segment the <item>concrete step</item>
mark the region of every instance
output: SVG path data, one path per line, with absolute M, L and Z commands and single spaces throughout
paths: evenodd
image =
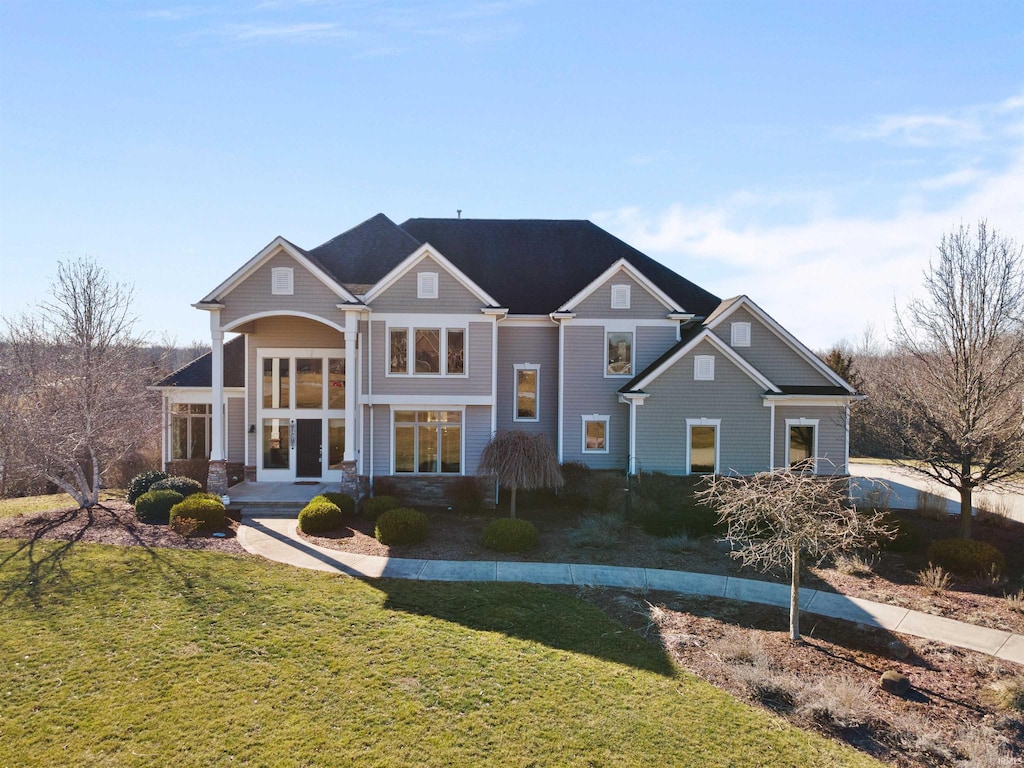
M 230 509 L 240 509 L 243 515 L 247 517 L 271 517 L 296 518 L 306 502 L 292 502 L 240 501 L 230 505 Z

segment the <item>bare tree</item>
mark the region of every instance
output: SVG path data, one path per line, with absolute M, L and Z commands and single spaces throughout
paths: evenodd
M 2 388 L 10 408 L 2 428 L 10 449 L 4 460 L 11 462 L 10 471 L 39 476 L 71 495 L 81 507 L 97 505 L 102 476 L 119 458 L 143 445 L 156 425 L 154 400 L 146 388 L 149 367 L 140 353 L 140 344 L 133 332 L 135 320 L 130 313 L 133 292 L 130 286 L 112 281 L 105 269 L 90 259 L 58 264 L 57 277 L 50 283 L 50 298 L 39 305 L 36 312 L 5 320 L 6 336 L 0 349 L 5 374 Z
M 511 490 L 510 517 L 516 518 L 516 494 L 518 489 L 558 488 L 564 484 L 557 456 L 544 435 L 527 433 L 519 429 L 496 434 L 485 447 L 481 455 L 479 471 L 496 475 L 500 485 Z
M 942 237 L 937 256 L 925 273 L 926 297 L 911 301 L 904 312 L 897 311 L 893 342 L 896 352 L 889 359 L 874 394 L 896 443 L 895 447 L 904 466 L 956 490 L 961 497 L 960 535 L 970 538 L 973 489 L 997 484 L 1024 471 L 1024 262 L 1021 247 L 980 221 L 973 232 L 966 225 Z
M 889 534 L 882 524 L 882 513 L 860 513 L 847 503 L 848 487 L 845 482 L 787 470 L 778 470 L 749 476 L 710 476 L 697 496 L 700 501 L 717 509 L 721 523 L 727 527 L 726 538 L 735 546 L 731 554 L 744 564 L 759 567 L 764 571 L 789 567 L 791 575 L 790 638 L 800 639 L 799 618 L 799 589 L 802 560 L 805 555 L 817 564 L 837 554 L 868 546 Z

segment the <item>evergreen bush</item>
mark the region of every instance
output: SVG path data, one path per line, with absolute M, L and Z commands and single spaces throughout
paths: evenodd
M 181 493 L 171 490 L 152 490 L 144 493 L 137 498 L 135 504 L 135 512 L 137 519 L 144 523 L 157 524 L 168 524 L 170 517 L 170 512 L 173 506 L 181 502 L 184 498 Z
M 388 545 L 399 544 L 410 544 L 422 541 L 427 537 L 429 525 L 427 515 L 415 509 L 398 507 L 382 512 L 377 519 L 375 530 L 375 537 L 380 543 Z
M 528 521 L 519 519 L 501 518 L 490 522 L 484 527 L 482 535 L 482 543 L 485 548 L 501 552 L 523 552 L 534 548 L 538 542 L 538 532 L 535 526 Z
M 324 494 L 315 497 L 298 513 L 298 526 L 300 531 L 309 534 L 316 534 L 331 531 L 339 528 L 343 525 L 344 515 L 342 509 Z
M 983 578 L 1003 575 L 1006 567 L 1005 556 L 995 547 L 987 543 L 971 539 L 955 538 L 934 541 L 928 548 L 927 554 L 929 562 L 945 569 L 962 578 Z
M 149 490 L 172 490 L 178 492 L 184 497 L 203 492 L 203 487 L 200 482 L 191 478 L 183 476 L 171 476 L 154 483 Z
M 127 500 L 129 504 L 134 504 L 140 496 L 151 490 L 151 485 L 168 477 L 167 473 L 161 470 L 151 470 L 134 476 L 127 487 Z
M 186 497 L 170 509 L 170 517 L 169 522 L 173 528 L 177 518 L 187 518 L 198 521 L 201 530 L 212 531 L 224 528 L 226 521 L 226 512 L 225 507 L 219 497 L 213 494 L 199 492 Z
M 362 507 L 361 514 L 365 517 L 375 520 L 384 512 L 401 507 L 401 502 L 397 497 L 381 495 L 372 497 L 364 501 Z

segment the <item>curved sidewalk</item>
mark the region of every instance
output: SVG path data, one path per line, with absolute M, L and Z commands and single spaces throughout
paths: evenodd
M 397 578 L 436 581 L 476 581 L 521 582 L 549 585 L 599 586 L 635 590 L 667 591 L 687 595 L 721 597 L 789 608 L 789 585 L 725 576 L 635 567 L 571 564 L 492 561 L 455 561 L 391 558 L 356 554 L 312 545 L 299 537 L 295 518 L 246 518 L 238 530 L 238 541 L 245 550 L 274 561 L 308 569 L 369 578 Z M 1024 635 L 977 626 L 900 607 L 812 589 L 801 589 L 801 611 L 807 613 L 836 618 L 973 650 L 1024 665 Z

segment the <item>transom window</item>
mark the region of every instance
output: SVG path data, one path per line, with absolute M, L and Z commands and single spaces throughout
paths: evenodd
M 200 458 L 208 458 L 210 450 L 211 418 L 211 406 L 207 404 L 188 404 L 176 403 L 171 405 L 171 459 L 178 460 Z
M 582 453 L 609 453 L 608 445 L 609 437 L 608 429 L 610 417 L 606 415 L 585 415 L 581 418 L 583 423 L 582 438 Z
M 465 344 L 466 328 L 391 328 L 388 335 L 389 341 L 389 374 L 398 375 L 465 375 Z M 411 336 L 412 355 L 410 360 L 410 338 Z
M 633 371 L 633 332 L 608 331 L 606 335 L 606 376 L 631 376 Z
M 262 409 L 325 409 L 344 409 L 346 388 L 345 361 L 343 357 L 263 357 L 262 362 Z
M 408 411 L 400 410 L 394 412 L 394 472 L 420 474 L 461 474 L 462 439 L 462 411 Z
M 515 421 L 539 421 L 539 382 L 540 364 L 523 363 L 515 365 Z
M 719 446 L 718 440 L 720 419 L 687 419 L 687 441 L 688 473 L 693 474 L 713 474 L 718 472 Z

